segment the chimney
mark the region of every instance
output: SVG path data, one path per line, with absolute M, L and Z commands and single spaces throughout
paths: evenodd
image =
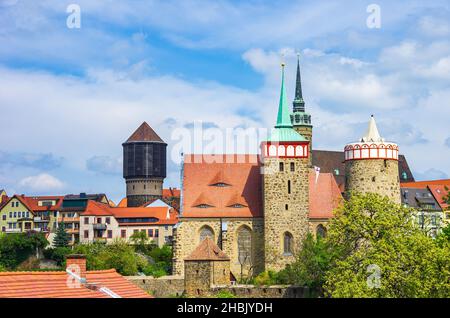
M 81 254 L 70 254 L 72 255 L 67 255 L 66 262 L 66 271 L 69 271 L 73 273 L 80 278 L 81 282 L 84 283 L 86 282 L 86 256 Z

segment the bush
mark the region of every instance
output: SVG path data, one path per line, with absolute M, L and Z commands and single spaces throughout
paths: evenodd
M 278 273 L 274 271 L 269 270 L 261 273 L 253 279 L 253 284 L 259 286 L 265 286 L 276 285 L 281 283 Z
M 168 273 L 165 268 L 166 266 L 166 264 L 162 262 L 158 262 L 160 263 L 150 264 L 148 265 L 143 268 L 142 271 L 145 275 L 150 276 L 157 278 L 168 275 Z
M 216 298 L 236 298 L 236 296 L 234 294 L 227 290 L 223 290 L 219 291 L 216 295 Z
M 66 259 L 67 255 L 72 253 L 72 251 L 70 247 L 55 247 L 57 248 L 53 248 L 45 249 L 43 252 L 45 258 L 52 260 L 56 262 L 58 266 L 64 266 L 65 264 Z
M 25 261 L 31 256 L 35 254 L 37 249 L 43 248 L 48 245 L 48 241 L 42 233 L 29 232 L 25 233 L 13 233 L 6 235 L 0 236 L 0 265 L 9 270 L 13 270 L 20 264 Z

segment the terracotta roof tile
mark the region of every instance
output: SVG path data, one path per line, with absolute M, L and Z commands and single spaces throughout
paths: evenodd
M 71 286 L 66 283 L 70 280 L 70 276 L 65 272 L 61 271 L 59 272 L 0 272 L 0 298 L 110 298 L 109 295 L 98 290 L 89 289 L 85 285 Z M 86 271 L 86 279 L 88 283 L 93 283 L 100 288 L 105 287 L 113 292 L 123 298 L 150 298 L 152 297 L 135 285 L 127 280 L 113 269 L 109 270 L 95 271 Z
M 449 209 L 450 205 L 444 201 L 444 196 L 445 196 L 449 193 L 450 189 L 450 184 L 449 186 L 443 185 L 438 185 L 432 184 L 427 186 L 443 211 Z
M 339 188 L 333 175 L 329 173 L 320 173 L 316 183 L 316 176 L 314 172 L 311 172 L 309 178 L 310 184 L 309 188 L 310 196 L 309 195 L 310 205 L 309 218 L 312 219 L 333 218 L 333 212 L 339 205 L 343 199 Z
M 207 236 L 197 247 L 185 260 L 190 261 L 197 261 L 201 260 L 206 261 L 216 261 L 214 260 L 223 261 L 228 261 L 231 259 Z
M 150 126 L 145 122 L 143 123 L 142 123 L 140 127 L 128 138 L 127 143 L 132 142 L 160 142 L 165 143 Z
M 184 162 L 183 189 L 184 193 L 183 208 L 183 217 L 262 217 L 261 187 L 261 177 L 258 156 L 254 155 L 186 155 Z M 216 178 L 221 170 L 231 186 L 220 187 L 210 185 L 212 180 Z M 245 207 L 239 208 L 229 207 L 229 202 L 237 192 L 242 197 L 241 201 Z M 209 208 L 202 208 L 196 207 L 200 202 L 214 206 Z
M 421 181 L 420 181 L 404 183 L 401 183 L 401 187 L 404 188 L 425 188 L 430 185 L 441 185 L 445 186 L 450 187 L 450 179 L 443 179 L 439 180 Z

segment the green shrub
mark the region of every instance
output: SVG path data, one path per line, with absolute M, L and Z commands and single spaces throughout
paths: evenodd
M 234 294 L 227 290 L 223 290 L 219 291 L 216 295 L 216 298 L 236 298 L 236 296 Z

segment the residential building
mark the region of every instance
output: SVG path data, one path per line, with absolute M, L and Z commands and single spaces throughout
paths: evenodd
M 0 272 L 0 298 L 152 298 L 151 296 L 118 273 L 115 269 L 88 271 L 86 267 L 86 258 L 81 255 L 68 255 L 66 263 L 66 271 L 40 272 Z
M 147 207 L 137 207 L 133 208 L 123 207 L 111 207 L 105 204 L 93 201 L 89 201 L 85 211 L 82 214 L 80 218 L 80 242 L 102 242 L 109 243 L 118 238 L 125 240 L 132 243 L 130 239 L 133 234 L 137 232 L 141 232 L 145 233 L 147 237 L 160 247 L 166 244 L 171 244 L 173 236 L 173 228 L 178 219 L 178 213 L 179 212 L 162 201 L 158 201 Z

